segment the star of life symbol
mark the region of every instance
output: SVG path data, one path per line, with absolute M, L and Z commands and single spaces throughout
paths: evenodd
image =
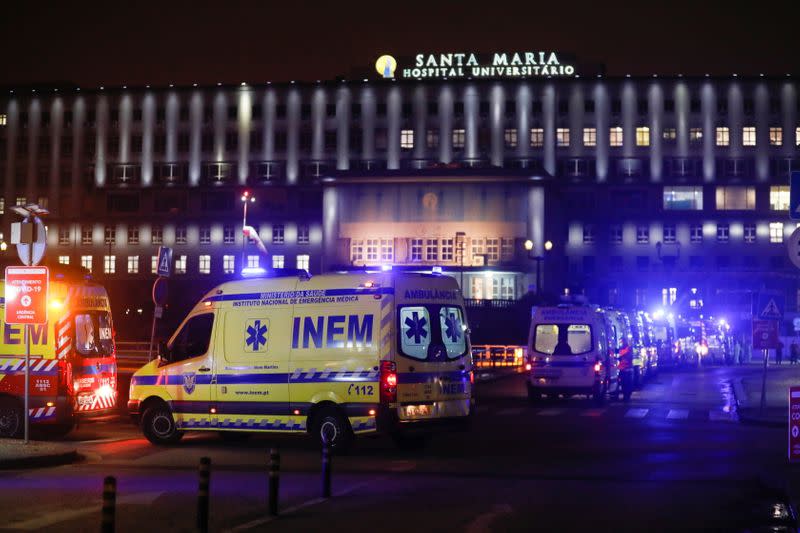
M 195 389 L 196 383 L 196 374 L 193 372 L 189 373 L 183 373 L 183 387 L 187 394 L 192 394 Z
M 460 340 L 461 336 L 461 324 L 459 320 L 454 313 L 450 313 L 445 321 L 445 335 L 449 338 L 452 343 L 456 343 Z
M 267 342 L 267 337 L 268 327 L 266 323 L 262 323 L 262 319 L 257 319 L 255 320 L 248 320 L 247 322 L 245 334 L 246 339 L 245 350 L 247 352 L 254 352 L 265 351 Z
M 419 317 L 419 312 L 412 312 L 412 317 L 407 317 L 404 322 L 408 329 L 406 331 L 406 335 L 408 339 L 414 339 L 414 344 L 420 344 L 422 340 L 427 338 L 428 333 L 425 327 L 427 324 L 427 320 L 423 317 Z

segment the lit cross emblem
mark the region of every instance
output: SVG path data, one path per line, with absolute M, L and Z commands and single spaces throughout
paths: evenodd
M 412 317 L 407 317 L 404 322 L 408 329 L 406 331 L 406 335 L 408 339 L 414 339 L 414 344 L 420 344 L 423 339 L 427 338 L 428 334 L 425 328 L 427 321 L 424 317 L 419 317 L 418 312 L 412 312 Z
M 445 333 L 452 343 L 457 343 L 460 339 L 462 334 L 460 321 L 454 313 L 450 313 L 445 321 Z
M 268 322 L 266 321 L 262 324 L 262 319 L 258 319 L 254 320 L 248 320 L 245 333 L 245 352 L 257 352 L 266 350 L 268 326 Z

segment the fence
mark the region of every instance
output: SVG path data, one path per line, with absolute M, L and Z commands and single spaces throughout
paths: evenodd
M 121 341 L 116 343 L 116 355 L 118 371 L 126 373 L 132 373 L 148 362 L 149 342 L 133 342 Z M 154 352 L 156 351 L 156 347 L 154 347 Z
M 516 345 L 472 345 L 473 360 L 476 367 L 481 368 L 510 367 L 517 367 L 523 365 L 527 347 Z

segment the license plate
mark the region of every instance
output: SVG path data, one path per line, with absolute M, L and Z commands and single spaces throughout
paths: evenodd
M 534 371 L 534 377 L 540 377 L 554 379 L 561 377 L 561 370 L 555 369 L 538 369 Z
M 425 417 L 430 416 L 431 410 L 429 405 L 424 404 L 422 405 L 408 405 L 403 407 L 406 417 Z
M 78 400 L 78 405 L 80 406 L 89 405 L 93 402 L 93 397 L 91 396 L 79 396 L 77 400 Z

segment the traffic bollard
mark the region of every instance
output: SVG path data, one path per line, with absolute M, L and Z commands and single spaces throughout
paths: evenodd
M 104 479 L 102 505 L 101 530 L 102 533 L 113 533 L 115 529 L 115 512 L 116 490 L 116 480 L 113 476 L 109 476 Z
M 328 443 L 327 439 L 323 442 L 322 453 L 322 498 L 331 498 L 331 456 L 329 443 Z
M 273 516 L 278 516 L 278 498 L 279 486 L 280 464 L 280 455 L 277 448 L 272 448 L 270 452 L 269 471 L 269 485 L 268 498 L 269 514 Z
M 199 473 L 198 499 L 197 512 L 197 529 L 202 533 L 208 532 L 209 516 L 209 493 L 211 460 L 207 457 L 200 458 Z

